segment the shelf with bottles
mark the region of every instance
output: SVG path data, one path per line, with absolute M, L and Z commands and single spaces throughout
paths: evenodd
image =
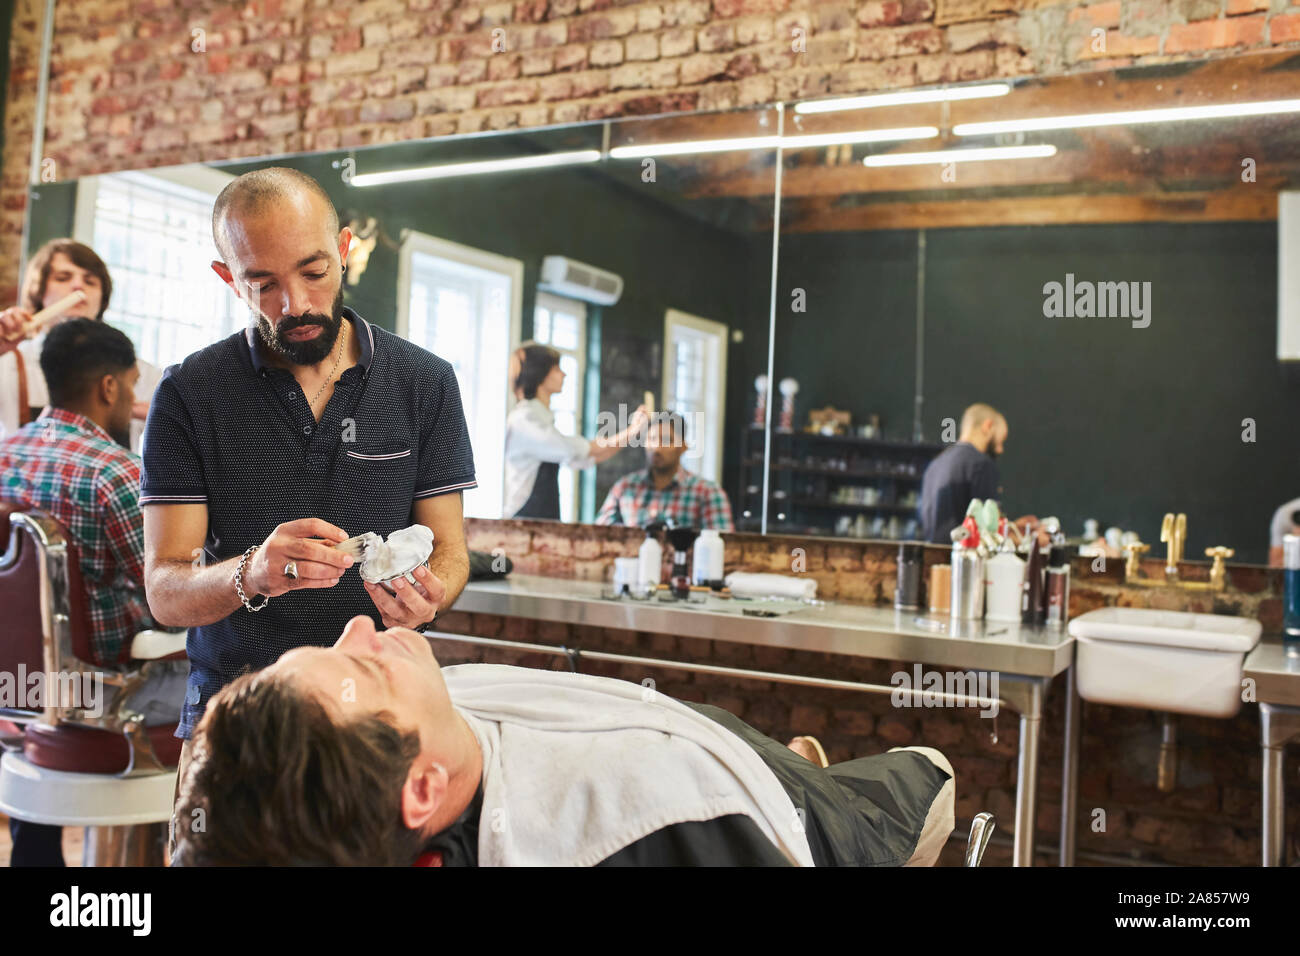
M 915 540 L 919 532 L 919 524 L 915 517 L 906 517 L 897 514 L 887 517 L 881 514 L 869 519 L 864 512 L 856 516 L 842 515 L 834 525 L 814 524 L 796 520 L 778 508 L 769 510 L 768 534 L 797 534 L 822 537 L 833 537 L 862 540 Z
M 923 467 L 912 461 L 892 462 L 855 456 L 848 458 L 822 458 L 810 456 L 801 462 L 787 458 L 773 460 L 773 470 L 829 476 L 847 479 L 887 479 L 909 482 L 921 482 Z M 745 467 L 763 467 L 763 458 L 748 458 L 741 463 Z
M 786 499 L 792 504 L 801 507 L 858 512 L 873 514 L 877 513 L 907 515 L 916 514 L 916 504 L 909 505 L 897 504 L 869 504 L 854 502 L 844 502 L 830 501 L 816 498 L 798 497 L 790 497 Z
M 768 492 L 772 499 L 790 500 L 808 506 L 915 512 L 919 502 L 919 489 L 911 488 L 905 491 L 887 487 L 883 488 L 871 485 L 842 485 L 823 477 L 801 478 L 785 475 L 781 481 L 772 482 Z M 745 498 L 761 496 L 762 490 L 759 484 L 751 482 L 743 488 Z
M 778 443 L 786 444 L 807 443 L 834 446 L 885 449 L 903 452 L 915 452 L 930 459 L 948 446 L 941 442 L 930 442 L 882 437 L 865 437 L 858 435 L 840 435 L 801 431 L 784 431 L 773 427 L 771 434 L 774 446 Z M 746 438 L 751 442 L 756 437 L 761 439 L 765 434 L 765 428 L 751 424 L 746 431 Z

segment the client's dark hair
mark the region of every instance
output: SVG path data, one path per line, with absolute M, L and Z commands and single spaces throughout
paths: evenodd
M 336 725 L 321 702 L 282 679 L 265 679 L 254 673 L 241 676 L 212 698 L 194 741 L 195 752 L 186 774 L 175 816 L 175 842 L 178 860 L 183 866 L 410 865 L 416 860 L 425 838 L 401 821 L 401 790 L 420 747 L 418 733 L 399 731 L 380 714 Z
M 513 387 L 516 393 L 521 393 L 525 399 L 534 399 L 538 388 L 550 373 L 560 362 L 560 353 L 550 346 L 534 343 L 525 343 L 516 353 L 516 359 L 519 365 L 519 371 L 513 383 Z
M 40 355 L 40 366 L 47 382 L 51 406 L 63 408 L 78 407 L 104 375 L 119 375 L 136 365 L 135 349 L 129 338 L 122 332 L 100 321 L 80 318 L 60 322 L 48 333 Z
M 652 414 L 651 426 L 656 428 L 666 425 L 670 426 L 674 438 L 679 439 L 684 443 L 686 439 L 686 420 L 680 413 L 670 410 L 665 410 Z

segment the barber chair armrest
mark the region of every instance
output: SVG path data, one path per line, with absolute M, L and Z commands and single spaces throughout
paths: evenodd
M 180 660 L 185 658 L 186 640 L 186 632 L 173 632 L 158 630 L 148 630 L 137 633 L 133 638 L 129 656 L 133 660 L 161 660 L 165 659 Z

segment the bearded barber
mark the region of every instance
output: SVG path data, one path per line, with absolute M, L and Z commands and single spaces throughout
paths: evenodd
M 183 779 L 191 735 L 212 695 L 245 670 L 266 667 L 291 647 L 332 645 L 350 618 L 362 613 L 387 627 L 422 628 L 457 598 L 468 577 L 468 558 L 463 527 L 462 491 L 476 486 L 471 451 L 457 382 L 450 363 L 369 323 L 342 304 L 342 275 L 351 237 L 319 183 L 294 169 L 268 168 L 240 175 L 222 191 L 213 208 L 213 233 L 222 261 L 211 264 L 219 276 L 249 305 L 254 325 L 196 353 L 164 373 L 148 417 L 142 473 L 146 586 L 150 608 L 159 624 L 188 627 L 189 685 L 177 735 L 185 739 L 178 781 Z M 431 528 L 436 540 L 430 568 L 415 571 L 416 585 L 399 579 L 395 596 L 362 581 L 352 559 L 330 545 L 363 531 L 386 535 L 417 522 Z

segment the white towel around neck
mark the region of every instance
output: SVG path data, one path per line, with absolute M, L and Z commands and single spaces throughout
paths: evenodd
M 755 751 L 725 727 L 651 688 L 608 678 L 499 665 L 469 664 L 444 668 L 443 675 L 454 704 L 473 729 L 483 749 L 483 805 L 479 833 L 479 863 L 484 866 L 590 866 L 669 824 L 746 814 L 793 864 L 814 866 L 802 822 L 784 788 Z

